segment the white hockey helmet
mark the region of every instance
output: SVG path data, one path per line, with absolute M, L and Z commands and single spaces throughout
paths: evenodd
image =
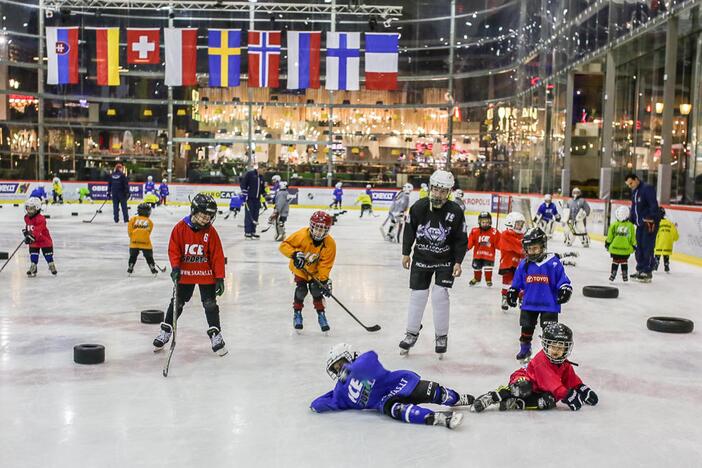
M 31 197 L 25 201 L 25 210 L 28 215 L 33 216 L 41 211 L 42 207 L 42 202 L 40 198 L 35 197 Z
M 552 195 L 550 194 L 545 194 L 544 196 L 544 200 L 546 203 L 550 203 L 552 200 Z
M 421 183 L 420 186 L 420 188 L 426 190 L 428 189 L 428 185 L 425 183 Z
M 414 187 L 411 183 L 407 183 L 403 185 L 403 192 L 407 193 L 411 193 L 414 189 Z
M 357 358 L 357 353 L 352 349 L 351 345 L 344 343 L 339 343 L 330 348 L 328 353 L 326 365 L 326 370 L 331 379 L 335 381 L 338 377 L 338 373 L 344 365 L 352 362 Z
M 576 198 L 582 195 L 582 191 L 577 187 L 574 187 L 572 190 L 571 195 L 572 193 L 572 197 Z
M 627 206 L 620 206 L 616 209 L 615 213 L 615 217 L 618 221 L 622 222 L 628 220 L 630 216 L 630 208 Z
M 163 179 L 162 182 L 164 184 L 168 183 L 167 182 L 167 179 Z
M 60 183 L 60 179 L 58 177 L 54 177 L 52 181 L 53 185 L 54 184 Z
M 343 184 L 341 183 L 343 182 L 338 182 L 335 184 L 335 188 L 340 189 L 341 189 Z
M 431 175 L 429 184 L 430 190 L 429 196 L 432 207 L 441 208 L 448 199 L 450 193 L 455 183 L 453 174 L 447 171 L 441 170 L 437 170 Z
M 287 189 L 288 183 L 287 181 L 280 181 L 279 183 L 279 187 L 282 191 L 283 190 Z
M 454 193 L 454 198 L 457 199 L 463 199 L 464 195 L 463 191 L 461 189 L 457 189 Z
M 368 189 L 372 188 L 372 185 L 371 184 L 367 184 L 366 187 L 366 189 Z
M 153 178 L 150 174 L 147 178 L 147 179 L 149 182 L 153 181 Z
M 273 175 L 271 180 L 275 183 L 276 182 L 280 182 L 281 180 L 281 176 L 279 175 Z
M 517 212 L 512 212 L 507 215 L 505 222 L 505 227 L 516 232 L 521 234 L 526 231 L 526 222 L 525 218 L 521 213 Z

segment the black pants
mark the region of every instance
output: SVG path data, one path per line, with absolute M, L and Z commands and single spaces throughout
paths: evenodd
M 664 268 L 666 272 L 670 270 L 670 256 L 668 255 L 663 255 Z M 660 263 L 661 255 L 656 255 L 655 258 L 655 271 L 658 271 L 658 268 Z
M 208 323 L 208 327 L 216 327 L 221 331 L 219 308 L 216 302 L 215 284 L 200 284 L 199 287 L 201 299 L 205 312 L 206 318 Z M 183 311 L 183 307 L 192 297 L 196 285 L 192 284 L 177 284 L 178 311 L 177 315 L 179 318 Z M 173 299 L 171 299 L 165 318 L 165 323 L 173 326 L 173 310 L 174 308 Z
M 645 225 L 637 226 L 636 235 L 637 246 L 635 247 L 636 271 L 648 274 L 652 272 L 654 267 L 654 255 L 655 243 L 657 235 L 657 225 L 653 232 L 649 232 Z
M 498 400 L 503 401 L 512 398 L 516 398 L 522 401 L 522 409 L 531 410 L 546 410 L 555 408 L 556 402 L 552 394 L 548 392 L 533 392 L 531 382 L 524 381 L 500 387 L 497 391 Z
M 362 204 L 361 207 L 361 212 L 359 217 L 363 217 L 363 215 L 366 211 L 370 216 L 372 213 L 372 205 L 368 204 Z
M 531 311 L 521 310 L 520 315 L 520 319 L 521 335 L 519 341 L 523 343 L 531 343 L 532 339 L 539 317 L 541 326 L 543 328 L 545 323 L 550 322 L 558 322 L 558 313 L 537 312 Z
M 448 267 L 442 267 L 434 269 L 423 269 L 412 264 L 410 272 L 410 282 L 409 287 L 413 290 L 424 290 L 429 289 L 433 275 L 436 286 L 451 288 L 455 280 L 452 268 Z
M 63 197 L 61 194 L 57 194 L 54 190 L 53 197 L 53 202 L 54 204 L 59 203 L 63 204 Z
M 258 222 L 259 218 L 259 212 L 261 207 L 260 200 L 247 200 L 245 207 L 245 234 L 256 234 L 256 226 Z
M 293 309 L 300 312 L 304 306 L 304 300 L 309 292 L 312 295 L 314 308 L 318 312 L 324 312 L 325 306 L 322 290 L 316 282 L 312 281 L 307 281 L 301 278 L 295 277 L 296 287 L 294 295 Z
M 113 204 L 113 214 L 115 222 L 119 222 L 119 208 L 121 207 L 123 218 L 125 223 L 128 222 L 129 216 L 128 217 L 127 198 L 126 197 L 122 198 L 112 198 Z
M 141 251 L 147 263 L 150 267 L 154 265 L 153 253 L 153 249 L 148 249 L 130 248 L 129 251 L 130 254 L 128 263 L 131 265 L 135 264 L 140 251 Z
M 438 383 L 432 381 L 420 380 L 409 396 L 397 396 L 389 398 L 383 407 L 383 413 L 387 415 L 391 415 L 391 411 L 393 404 L 397 403 L 408 404 L 412 404 L 433 403 L 435 399 L 434 395 L 436 391 L 442 388 Z

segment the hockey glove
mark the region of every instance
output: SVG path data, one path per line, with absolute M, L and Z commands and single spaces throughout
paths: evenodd
M 562 285 L 558 292 L 557 301 L 558 304 L 563 304 L 569 301 L 570 298 L 572 294 L 572 287 L 569 285 Z
M 507 303 L 512 307 L 516 307 L 517 305 L 519 294 L 519 290 L 516 288 L 509 288 L 506 295 Z
M 599 400 L 597 394 L 585 384 L 582 384 L 576 388 L 583 402 L 591 406 L 596 406 Z
M 217 280 L 216 278 L 215 292 L 217 296 L 222 296 L 225 290 L 224 282 L 224 278 L 218 278 Z
M 305 267 L 306 263 L 305 255 L 303 252 L 297 251 L 298 252 L 294 252 L 292 257 L 293 261 L 293 265 L 298 269 L 302 269 Z
M 608 251 L 610 244 L 611 243 L 605 242 L 605 249 Z
M 325 281 L 322 281 L 322 288 L 321 288 L 323 296 L 328 297 L 332 296 L 332 281 L 330 278 Z
M 29 245 L 30 244 L 34 243 L 36 240 L 34 236 L 27 230 L 26 229 L 22 231 L 22 232 L 24 236 L 24 243 Z
M 565 399 L 561 400 L 561 402 L 566 404 L 573 411 L 577 411 L 581 409 L 583 402 L 580 394 L 576 388 L 572 388 L 568 394 Z
M 557 222 L 561 222 L 561 217 L 558 213 L 555 217 L 555 221 Z
M 655 230 L 655 221 L 651 219 L 644 219 L 644 224 L 646 228 L 649 233 L 653 233 Z
M 170 274 L 171 277 L 173 282 L 177 284 L 179 282 L 181 275 L 181 271 L 179 267 L 174 267 L 176 268 L 172 268 L 172 270 Z

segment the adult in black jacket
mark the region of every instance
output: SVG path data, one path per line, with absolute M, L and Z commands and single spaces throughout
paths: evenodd
M 636 235 L 637 244 L 635 248 L 636 268 L 637 272 L 630 276 L 642 282 L 650 282 L 652 278 L 652 272 L 654 268 L 654 251 L 659 221 L 659 207 L 654 187 L 641 181 L 635 174 L 631 173 L 625 177 L 625 182 L 632 192 L 632 201 L 630 213 L 630 220 L 637 226 Z
M 245 237 L 248 239 L 259 239 L 260 237 L 256 232 L 256 227 L 258 223 L 259 213 L 261 207 L 260 196 L 264 193 L 265 183 L 262 172 L 258 170 L 258 166 L 255 165 L 252 169 L 246 172 L 241 179 L 240 187 L 245 198 Z
M 108 181 L 107 198 L 113 200 L 113 212 L 115 224 L 119 222 L 119 209 L 121 205 L 124 223 L 127 223 L 129 218 L 128 214 L 127 203 L 129 196 L 129 184 L 128 179 L 124 172 L 124 168 L 121 163 L 117 163 L 113 172 L 110 176 Z
M 465 257 L 467 246 L 467 235 L 463 210 L 448 197 L 454 185 L 454 176 L 449 172 L 437 169 L 430 178 L 429 196 L 418 200 L 409 210 L 409 221 L 405 226 L 403 235 L 402 260 L 403 268 L 410 269 L 410 295 L 406 336 L 400 343 L 401 354 L 406 354 L 417 341 L 423 315 L 429 296 L 429 290 L 433 276 L 435 284 L 431 292 L 435 331 L 435 350 L 441 358 L 446 351 L 450 309 L 449 292 L 455 278 L 461 275 L 461 263 Z

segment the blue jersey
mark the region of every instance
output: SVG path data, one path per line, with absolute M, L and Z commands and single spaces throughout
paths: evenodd
M 335 188 L 333 192 L 333 194 L 335 201 L 342 201 L 343 191 L 341 188 Z
M 31 193 L 29 198 L 34 197 L 39 198 L 43 200 L 48 198 L 47 193 L 46 193 L 44 188 L 42 187 L 36 187 Z
M 155 192 L 155 185 L 153 181 L 147 181 L 145 184 L 144 188 L 144 192 L 146 193 L 151 192 Z
M 162 183 L 159 187 L 159 192 L 161 196 L 161 197 L 165 197 L 169 195 L 169 188 L 167 184 L 166 183 Z
M 240 209 L 243 203 L 243 199 L 242 197 L 238 195 L 234 195 L 230 200 L 230 210 L 236 209 Z
M 379 361 L 376 352 L 369 351 L 364 353 L 351 363 L 347 365 L 348 373 L 345 383 L 338 381 L 333 390 L 315 399 L 311 404 L 311 409 L 318 413 L 329 411 L 373 409 L 382 413 L 384 404 L 391 398 L 396 396 L 405 397 L 410 395 L 419 382 L 420 378 L 416 373 L 407 370 L 389 371 L 384 368 Z
M 372 200 L 372 190 L 370 189 L 366 189 L 365 193 L 371 197 Z
M 538 207 L 537 215 L 541 215 L 542 219 L 546 221 L 551 221 L 554 217 L 558 215 L 558 211 L 554 203 L 548 203 L 544 202 Z
M 517 268 L 512 283 L 512 287 L 524 292 L 521 308 L 526 311 L 539 312 L 560 313 L 561 305 L 557 303 L 558 290 L 564 285 L 570 285 L 570 281 L 559 258 L 554 255 L 548 255 L 545 259 L 538 263 L 533 262 L 523 259 Z

